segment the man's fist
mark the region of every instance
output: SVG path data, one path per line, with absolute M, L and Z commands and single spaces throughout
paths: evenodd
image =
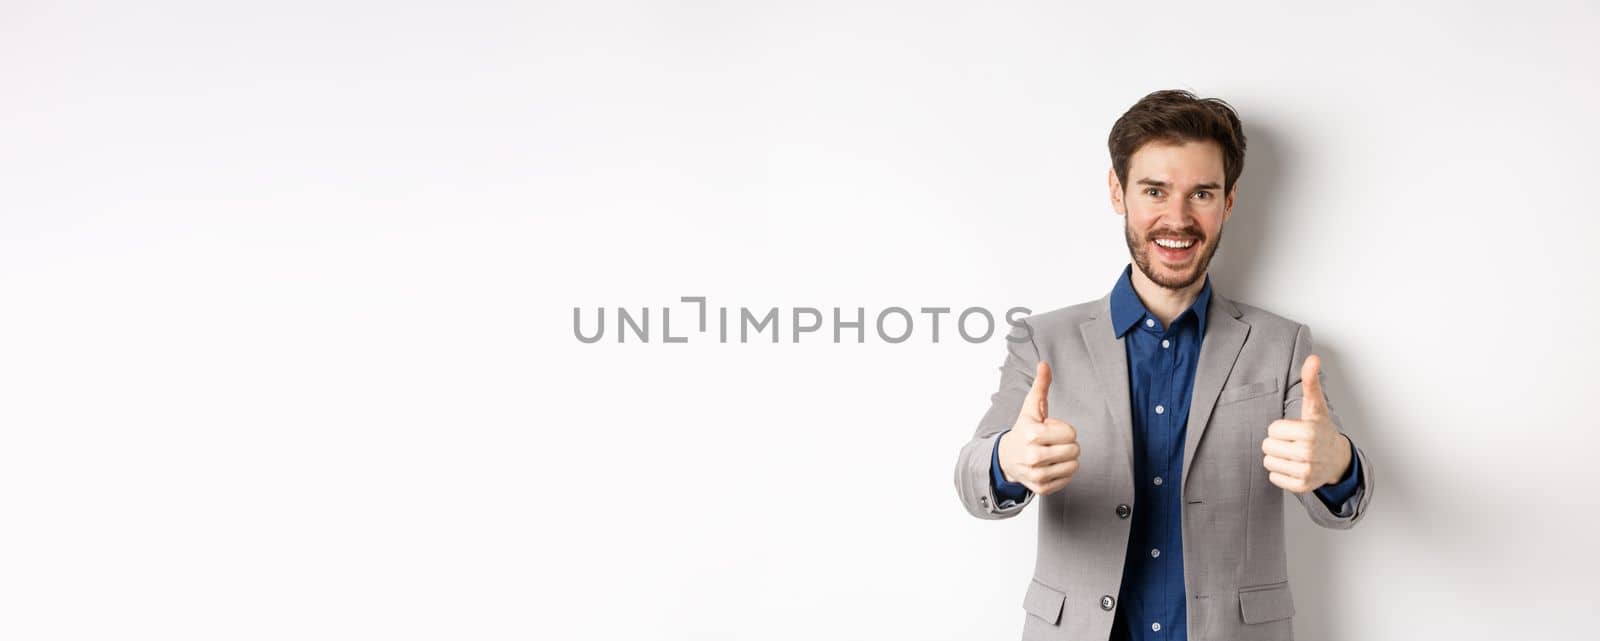
M 998 457 L 1002 473 L 1008 481 L 1019 483 L 1038 495 L 1048 495 L 1065 487 L 1078 468 L 1079 448 L 1074 427 L 1066 422 L 1048 417 L 1048 392 L 1051 381 L 1051 371 L 1047 362 L 1041 361 L 1036 368 L 1036 377 L 1012 429 L 1000 437 Z
M 1300 420 L 1279 419 L 1269 425 L 1268 436 L 1262 443 L 1265 467 L 1269 472 L 1269 480 L 1275 485 L 1298 495 L 1340 480 L 1351 463 L 1351 445 L 1330 418 L 1319 380 L 1320 358 L 1310 354 L 1302 365 L 1301 376 L 1303 396 Z

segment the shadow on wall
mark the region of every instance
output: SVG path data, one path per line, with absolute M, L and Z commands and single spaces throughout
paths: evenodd
M 1280 194 L 1293 168 L 1288 163 L 1293 154 L 1284 148 L 1271 123 L 1253 116 L 1246 130 L 1248 144 L 1245 166 L 1237 184 L 1237 194 L 1234 210 L 1224 228 L 1221 243 L 1207 271 L 1231 297 L 1247 303 L 1252 303 L 1259 275 L 1264 266 L 1289 264 L 1276 255 L 1285 243 L 1273 242 L 1272 229 L 1278 216 L 1293 215 L 1293 210 L 1282 205 Z M 1264 308 L 1271 310 L 1270 304 L 1263 304 Z

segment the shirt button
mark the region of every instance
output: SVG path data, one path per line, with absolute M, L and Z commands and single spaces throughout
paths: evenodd
M 1145 323 L 1147 327 L 1152 327 L 1155 325 L 1155 321 L 1152 319 L 1147 319 Z
M 1158 404 L 1155 408 L 1155 412 L 1159 415 L 1164 413 L 1164 406 Z
M 1164 348 L 1169 348 L 1170 346 L 1170 341 L 1166 339 L 1162 339 L 1161 346 Z
M 1116 512 L 1119 518 L 1125 519 L 1129 518 L 1131 511 L 1130 506 L 1123 504 L 1119 504 L 1116 509 Z
M 1160 555 L 1160 550 L 1158 549 L 1152 549 L 1151 552 L 1151 556 L 1154 558 L 1158 558 Z
M 1115 601 L 1110 595 L 1103 595 L 1101 599 L 1101 606 L 1103 610 L 1109 611 L 1113 609 Z
M 1154 484 L 1158 486 L 1162 485 L 1163 481 L 1164 480 L 1160 477 L 1158 476 L 1153 479 Z
M 1156 622 L 1152 623 L 1152 630 L 1155 631 L 1160 631 L 1161 627 L 1160 623 L 1159 622 Z

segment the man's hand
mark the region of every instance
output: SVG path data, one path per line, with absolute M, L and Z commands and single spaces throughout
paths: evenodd
M 1049 365 L 1042 360 L 1036 367 L 1036 377 L 1012 429 L 1001 436 L 998 455 L 1002 473 L 1008 481 L 1019 483 L 1038 495 L 1048 495 L 1065 487 L 1078 468 L 1079 448 L 1074 427 L 1066 422 L 1048 417 L 1048 392 L 1052 377 Z
M 1269 480 L 1275 485 L 1296 494 L 1301 494 L 1340 480 L 1351 463 L 1351 445 L 1330 418 L 1318 376 L 1320 365 L 1320 358 L 1313 354 L 1304 361 L 1301 372 L 1301 387 L 1303 394 L 1300 420 L 1279 419 L 1270 424 L 1267 437 L 1262 443 L 1265 467 L 1269 472 Z

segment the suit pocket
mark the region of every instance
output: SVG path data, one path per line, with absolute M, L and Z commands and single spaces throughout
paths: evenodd
M 1041 619 L 1053 625 L 1058 625 L 1063 612 L 1066 595 L 1060 591 L 1045 585 L 1034 578 L 1030 584 L 1026 593 L 1023 606 L 1028 613 Z
M 1251 624 L 1289 618 L 1295 614 L 1292 597 L 1288 581 L 1278 583 L 1241 588 L 1239 594 L 1241 613 L 1244 623 Z
M 1275 377 L 1226 389 L 1221 392 L 1218 398 L 1218 405 L 1222 405 L 1268 394 L 1278 391 L 1279 380 Z

